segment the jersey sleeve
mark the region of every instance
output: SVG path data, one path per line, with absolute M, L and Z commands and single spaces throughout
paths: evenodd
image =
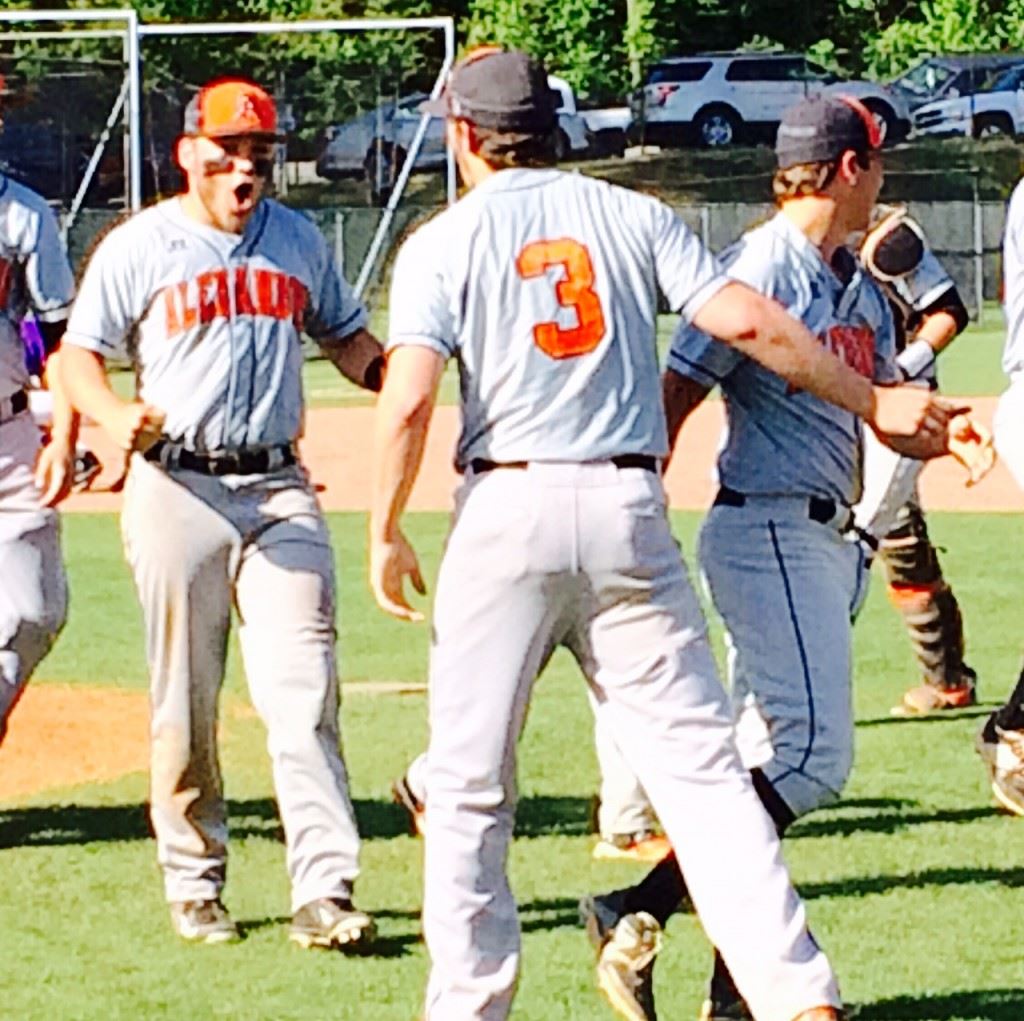
M 719 263 L 681 219 L 667 206 L 660 202 L 653 202 L 653 234 L 656 272 L 659 285 L 673 310 L 680 312 L 688 321 L 712 295 L 726 284 L 727 280 Z
M 87 349 L 105 358 L 128 357 L 127 340 L 141 312 L 134 309 L 136 286 L 136 261 L 130 247 L 126 247 L 120 230 L 115 230 L 103 240 L 90 259 L 69 319 L 64 343 Z
M 74 294 L 74 281 L 68 260 L 60 240 L 57 224 L 50 207 L 43 205 L 38 214 L 34 241 L 27 255 L 25 266 L 25 282 L 29 303 L 37 319 L 42 322 L 59 322 L 66 319 Z
M 339 270 L 336 261 L 319 231 L 314 228 L 310 233 L 316 245 L 316 268 L 313 290 L 309 297 L 309 307 L 304 327 L 306 333 L 315 340 L 330 338 L 342 338 L 366 327 L 368 320 L 365 308 Z
M 689 377 L 710 389 L 720 383 L 747 357 L 734 347 L 707 334 L 683 319 L 676 328 L 668 356 L 668 367 L 682 375 Z M 720 264 L 727 276 L 722 276 L 720 286 L 730 279 L 742 281 L 762 293 L 767 293 L 769 259 L 757 256 L 756 249 L 745 236 L 723 252 Z M 703 301 L 712 295 L 712 291 L 703 296 Z
M 454 354 L 457 343 L 457 326 L 438 250 L 431 251 L 432 231 L 422 228 L 403 243 L 396 260 L 392 276 L 389 306 L 389 325 L 386 351 L 402 346 L 417 346 L 429 348 L 447 360 Z

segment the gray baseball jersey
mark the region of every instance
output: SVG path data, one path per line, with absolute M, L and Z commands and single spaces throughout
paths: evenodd
M 63 623 L 66 611 L 66 583 L 60 553 L 57 517 L 53 510 L 42 506 L 33 471 L 40 444 L 39 431 L 27 410 L 13 415 L 9 399 L 29 383 L 20 324 L 29 308 L 42 321 L 57 322 L 65 318 L 73 295 L 73 279 L 52 212 L 40 196 L 0 174 L 0 741 L 5 731 L 7 719 L 29 677 L 50 648 Z
M 475 457 L 494 460 L 591 461 L 629 452 L 665 456 L 667 444 L 657 373 L 655 306 L 658 286 L 684 316 L 694 313 L 725 281 L 718 264 L 670 208 L 653 199 L 592 179 L 559 171 L 507 170 L 493 175 L 453 207 L 435 217 L 407 240 L 396 262 L 391 290 L 389 346 L 421 345 L 458 360 L 463 383 L 463 429 L 455 460 L 462 467 Z M 558 236 L 538 236 L 538 224 L 557 222 Z
M 722 484 L 743 493 L 771 495 L 799 494 L 825 496 L 851 506 L 859 497 L 861 452 L 860 423 L 854 415 L 805 392 L 795 392 L 782 378 L 731 348 L 683 322 L 673 338 L 668 364 L 673 370 L 710 388 L 720 385 L 727 400 L 728 436 L 718 464 Z M 722 255 L 729 274 L 779 301 L 821 339 L 823 344 L 863 375 L 880 382 L 894 382 L 902 378 L 895 360 L 894 324 L 885 296 L 844 248 L 848 280 L 844 283 L 806 236 L 781 213 L 749 233 Z
M 296 439 L 302 426 L 301 331 L 313 337 L 344 336 L 366 325 L 366 313 L 338 272 L 320 231 L 303 216 L 271 200 L 262 201 L 241 236 L 223 232 L 188 219 L 176 197 L 149 208 L 110 233 L 94 254 L 70 319 L 66 341 L 107 357 L 131 355 L 138 363 L 141 399 L 166 411 L 165 433 L 190 449 L 205 450 L 283 445 Z
M 19 329 L 21 321 L 30 308 L 40 321 L 55 322 L 65 319 L 74 294 L 73 278 L 53 214 L 44 199 L 25 187 L 0 174 L 0 400 L 27 386 L 29 381 Z

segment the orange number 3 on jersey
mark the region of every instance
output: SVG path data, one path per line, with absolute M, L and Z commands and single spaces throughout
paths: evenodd
M 533 327 L 534 338 L 538 347 L 552 358 L 561 359 L 580 356 L 595 350 L 605 334 L 605 319 L 599 296 L 593 289 L 594 272 L 590 254 L 585 246 L 571 239 L 531 242 L 520 253 L 516 261 L 517 270 L 522 278 L 529 279 L 543 275 L 548 268 L 561 265 L 565 276 L 556 284 L 556 294 L 560 305 L 576 310 L 577 326 L 565 328 L 552 321 L 539 323 Z

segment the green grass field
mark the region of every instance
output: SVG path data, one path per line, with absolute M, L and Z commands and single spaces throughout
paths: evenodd
M 405 833 L 403 816 L 388 800 L 388 785 L 425 741 L 424 696 L 350 693 L 342 705 L 344 742 L 365 843 L 358 901 L 378 916 L 382 938 L 374 954 L 360 958 L 298 950 L 285 941 L 289 899 L 261 723 L 231 714 L 222 750 L 234 827 L 227 901 L 246 931 L 243 943 L 215 949 L 178 945 L 168 925 L 145 814 L 146 778 L 142 772 L 105 785 L 54 792 L 0 808 L 0 1019 L 240 1019 L 411 1021 L 417 1015 L 428 962 L 419 937 L 421 847 Z M 876 1021 L 979 1019 L 1020 1021 L 1024 1014 L 1024 824 L 994 812 L 971 743 L 985 708 L 935 722 L 894 721 L 887 710 L 913 676 L 912 655 L 878 583 L 857 628 L 857 765 L 844 802 L 796 825 L 786 852 L 818 936 L 840 970 L 845 995 L 861 1019 Z M 521 750 L 522 807 L 510 865 L 525 930 L 523 978 L 514 1016 L 533 1021 L 611 1019 L 592 986 L 592 956 L 574 916 L 578 896 L 639 878 L 640 868 L 590 861 L 589 802 L 597 781 L 589 711 L 574 665 L 560 655 L 539 682 Z M 67 518 L 65 534 L 74 605 L 65 635 L 33 681 L 144 687 L 141 626 L 112 515 Z M 1016 551 L 1024 536 L 1017 516 L 935 515 L 931 525 L 965 610 L 971 663 L 979 670 L 985 702 L 1001 700 L 1012 682 L 1021 652 Z M 344 680 L 422 680 L 429 628 L 391 622 L 373 608 L 364 580 L 363 516 L 331 517 L 341 578 L 341 648 Z M 656 972 L 660 1016 L 666 1021 L 696 1017 L 710 953 L 692 917 L 673 920 Z M 446 525 L 442 514 L 412 515 L 409 529 L 432 576 Z M 229 704 L 246 699 L 237 659 L 233 655 L 225 697 Z M 697 515 L 676 516 L 684 549 L 692 551 Z

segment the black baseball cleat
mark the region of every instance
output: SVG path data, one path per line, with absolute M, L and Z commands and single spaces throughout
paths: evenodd
M 624 904 L 624 891 L 613 891 L 608 893 L 582 897 L 578 905 L 580 922 L 585 929 L 589 940 L 598 955 L 620 919 L 627 914 Z
M 355 908 L 348 898 L 320 898 L 302 907 L 294 914 L 289 932 L 289 940 L 304 948 L 318 948 L 360 949 L 373 940 L 376 934 L 375 923 L 369 915 Z
M 72 488 L 76 491 L 80 492 L 88 490 L 96 478 L 102 471 L 102 464 L 92 451 L 84 448 L 79 448 L 76 452 L 74 460 Z

